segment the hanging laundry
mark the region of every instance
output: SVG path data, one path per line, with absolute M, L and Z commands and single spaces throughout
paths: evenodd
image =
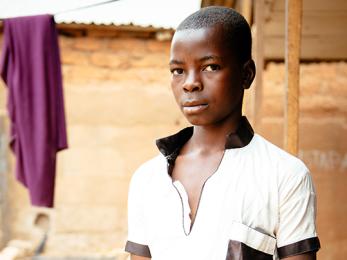
M 67 148 L 67 142 L 60 58 L 58 42 L 58 36 L 53 16 L 49 15 L 41 15 L 3 19 L 4 31 L 3 51 L 0 61 L 0 73 L 8 88 L 8 96 L 7 105 L 11 124 L 10 135 L 10 145 L 16 157 L 16 178 L 29 189 L 31 203 L 36 206 L 53 207 L 56 163 L 56 153 L 61 150 Z

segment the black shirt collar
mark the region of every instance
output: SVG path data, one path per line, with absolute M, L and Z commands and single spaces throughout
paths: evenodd
M 190 139 L 193 134 L 193 127 L 187 127 L 177 133 L 173 135 L 156 140 L 156 144 L 161 153 L 170 160 L 170 158 L 174 160 L 177 156 L 180 150 L 186 142 Z M 254 132 L 250 124 L 244 115 L 240 120 L 239 125 L 235 133 L 228 134 L 226 138 L 225 149 L 241 148 L 249 144 L 252 139 L 254 135 Z

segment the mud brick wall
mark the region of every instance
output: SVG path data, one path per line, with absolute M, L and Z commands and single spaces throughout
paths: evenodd
M 40 239 L 41 232 L 34 224 L 36 214 L 43 212 L 50 217 L 50 228 L 46 254 L 61 254 L 106 253 L 123 246 L 126 239 L 127 224 L 126 215 L 126 204 L 129 180 L 133 172 L 142 162 L 158 153 L 154 143 L 156 138 L 172 133 L 187 125 L 176 106 L 169 87 L 170 74 L 168 68 L 169 42 L 150 39 L 99 37 L 68 37 L 60 35 L 60 41 L 63 66 L 64 88 L 69 143 L 70 149 L 59 153 L 58 159 L 55 197 L 56 207 L 51 210 L 30 207 L 25 189 L 14 180 L 13 173 L 9 173 L 9 187 L 8 196 L 11 207 L 10 226 L 12 238 L 31 239 Z M 342 259 L 346 255 L 347 231 L 345 225 L 347 213 L 346 195 L 345 188 L 347 184 L 347 62 L 342 62 L 302 63 L 301 72 L 300 156 L 310 168 L 315 182 L 318 195 L 318 230 L 323 247 L 319 254 L 319 259 Z M 283 133 L 284 63 L 268 63 L 264 75 L 264 96 L 261 125 L 255 130 L 276 144 L 282 147 Z M 0 82 L 0 110 L 5 111 L 6 90 Z M 11 156 L 12 165 L 14 160 Z

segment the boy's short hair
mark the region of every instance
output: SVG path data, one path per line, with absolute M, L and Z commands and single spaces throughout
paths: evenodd
M 210 6 L 201 9 L 192 14 L 180 23 L 176 30 L 177 31 L 206 28 L 218 25 L 220 25 L 223 27 L 226 39 L 227 44 L 230 44 L 230 46 L 233 50 L 235 54 L 238 61 L 243 64 L 247 61 L 252 57 L 251 53 L 252 43 L 251 31 L 249 25 L 243 16 L 233 9 L 225 7 L 217 6 Z

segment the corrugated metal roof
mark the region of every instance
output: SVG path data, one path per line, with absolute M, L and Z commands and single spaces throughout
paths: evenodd
M 176 28 L 180 21 L 182 21 L 186 16 L 199 9 L 201 4 L 201 0 L 121 0 L 89 8 L 72 11 L 67 11 L 83 6 L 87 6 L 94 3 L 104 2 L 100 0 L 18 0 L 0 0 L 0 18 L 5 18 L 41 14 L 47 13 L 52 14 L 56 14 L 55 19 L 57 23 L 73 23 L 86 24 L 109 25 L 132 25 L 146 27 L 151 26 L 161 28 Z

